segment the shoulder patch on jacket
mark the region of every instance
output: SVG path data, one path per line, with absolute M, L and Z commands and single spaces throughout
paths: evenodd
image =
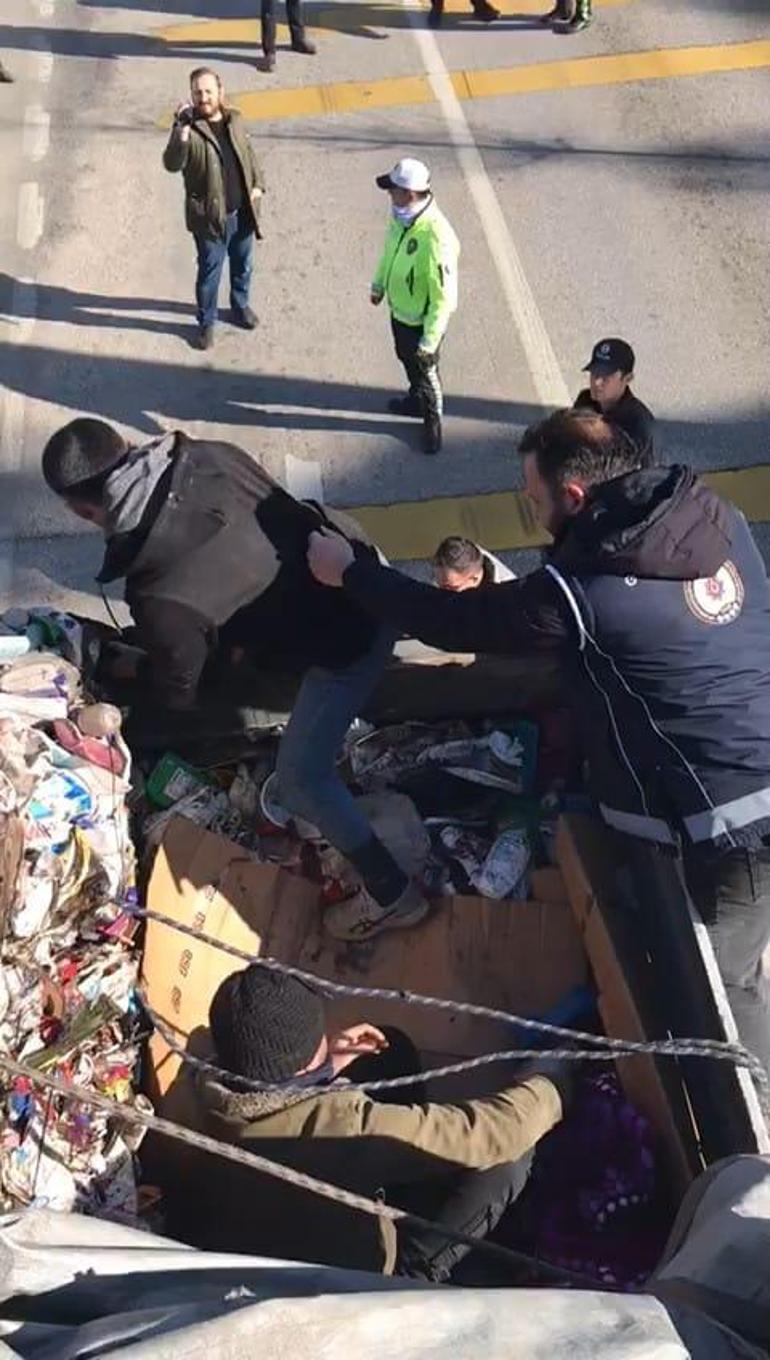
M 684 597 L 688 608 L 700 622 L 711 625 L 719 625 L 731 623 L 741 614 L 745 597 L 745 588 L 741 575 L 732 561 L 727 560 L 712 577 L 683 582 Z

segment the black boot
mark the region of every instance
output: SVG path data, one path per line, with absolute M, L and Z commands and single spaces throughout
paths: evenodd
M 592 16 L 590 15 L 576 15 L 571 20 L 554 25 L 554 31 L 563 34 L 573 34 L 584 30 L 590 25 Z
M 443 19 L 444 7 L 444 0 L 431 0 L 431 6 L 428 18 L 428 25 L 433 28 L 440 28 Z
M 314 55 L 318 52 L 315 44 L 307 38 L 304 24 L 296 27 L 291 27 L 291 49 L 296 52 L 307 55 Z
M 564 34 L 572 34 L 582 31 L 588 27 L 592 19 L 591 3 L 584 0 L 582 4 L 579 0 L 574 13 L 566 22 L 554 25 L 555 31 Z
M 263 58 L 262 69 L 268 71 L 275 70 L 276 58 L 276 24 L 274 18 L 270 17 L 262 20 L 262 38 Z
M 540 21 L 543 25 L 550 26 L 557 23 L 570 21 L 570 9 L 569 4 L 565 4 L 564 0 L 560 0 L 549 12 L 540 17 Z
M 424 421 L 423 430 L 423 450 L 425 454 L 432 455 L 439 453 L 442 446 L 442 427 L 440 417 L 426 417 Z
M 487 1 L 489 0 L 477 0 L 473 5 L 473 10 L 475 17 L 486 23 L 492 22 L 500 17 L 501 11 Z

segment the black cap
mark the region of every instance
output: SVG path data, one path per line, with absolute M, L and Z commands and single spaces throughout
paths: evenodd
M 616 338 L 606 338 L 595 343 L 590 360 L 583 371 L 595 370 L 607 373 L 619 371 L 625 374 L 633 372 L 635 364 L 635 356 L 632 347 L 622 339 Z
M 244 970 L 233 973 L 222 982 L 211 1003 L 209 1021 L 213 1041 L 222 1065 L 235 1074 L 266 1083 L 286 1081 L 307 1067 L 317 1052 L 325 1033 L 325 1015 L 321 996 L 311 987 L 293 977 L 270 970 L 258 964 L 252 964 Z

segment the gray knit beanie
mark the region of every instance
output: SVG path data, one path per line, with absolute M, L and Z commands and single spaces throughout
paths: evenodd
M 211 1003 L 209 1020 L 212 1037 L 221 1064 L 233 1073 L 255 1081 L 274 1082 L 286 1081 L 307 1066 L 317 1052 L 325 1033 L 325 1018 L 322 998 L 313 988 L 293 977 L 253 964 L 244 970 L 233 973 L 222 982 Z

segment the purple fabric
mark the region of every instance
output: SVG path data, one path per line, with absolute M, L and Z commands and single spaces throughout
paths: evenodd
M 625 1098 L 614 1073 L 608 1072 L 586 1078 L 565 1120 L 541 1143 L 532 1178 L 529 1206 L 534 1237 L 531 1246 L 538 1257 L 590 1276 L 605 1286 L 629 1288 L 643 1282 L 655 1266 L 665 1242 L 667 1226 L 656 1204 L 657 1177 L 652 1130 Z

